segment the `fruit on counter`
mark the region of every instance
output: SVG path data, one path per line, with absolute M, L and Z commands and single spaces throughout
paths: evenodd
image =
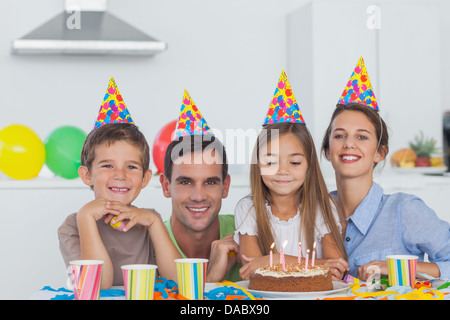
M 414 137 L 414 140 L 409 143 L 409 147 L 415 151 L 417 158 L 415 162 L 415 167 L 430 167 L 431 165 L 430 159 L 432 155 L 437 153 L 439 151 L 436 147 L 436 140 L 432 138 L 428 138 L 424 136 L 423 132 L 421 130 L 420 134 Z
M 444 159 L 441 157 L 431 157 L 430 159 L 430 163 L 432 167 L 441 167 L 445 166 Z
M 410 148 L 405 148 L 397 151 L 393 153 L 393 154 L 390 161 L 392 166 L 399 167 L 407 168 L 411 167 L 415 167 L 415 163 L 417 158 L 417 156 L 414 150 Z
M 429 167 L 431 166 L 430 157 L 418 157 L 416 160 L 415 166 L 418 167 Z
M 394 167 L 408 168 L 415 167 L 443 167 L 445 166 L 443 157 L 438 156 L 439 151 L 436 145 L 436 140 L 424 136 L 423 132 L 419 132 L 421 133 L 413 138 L 415 139 L 409 143 L 409 148 L 405 148 L 395 151 L 391 157 L 391 165 Z

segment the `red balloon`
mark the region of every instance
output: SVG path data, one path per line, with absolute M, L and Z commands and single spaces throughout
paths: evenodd
M 152 153 L 153 161 L 157 169 L 157 173 L 155 174 L 160 174 L 164 172 L 164 159 L 166 150 L 168 146 L 172 141 L 172 137 L 174 132 L 176 128 L 177 120 L 173 120 L 160 129 L 155 138 L 152 149 Z

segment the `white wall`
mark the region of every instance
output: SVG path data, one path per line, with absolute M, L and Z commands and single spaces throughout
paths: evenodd
M 377 1 L 381 23 L 374 29 L 367 26 L 373 13 L 367 9 L 374 4 L 371 0 L 316 0 L 303 6 L 289 14 L 288 53 L 288 66 L 291 83 L 309 128 L 315 140 L 317 149 L 320 150 L 323 135 L 329 123 L 331 114 L 360 56 L 364 57 L 365 62 L 375 95 L 380 108 L 380 113 L 387 124 L 389 132 L 390 155 L 399 149 L 408 147 L 410 141 L 422 130 L 426 136 L 437 139 L 437 146 L 442 149 L 442 118 L 445 108 L 441 93 L 447 91 L 445 84 L 440 80 L 446 74 L 443 62 L 447 62 L 440 50 L 448 40 L 440 22 L 447 19 L 440 12 L 443 7 L 437 1 L 403 1 L 381 0 Z M 327 161 L 322 161 L 322 169 L 329 175 L 333 170 Z
M 87 131 L 91 129 L 107 86 L 110 76 L 114 76 L 134 120 L 151 142 L 159 129 L 165 124 L 178 117 L 184 88 L 186 88 L 211 127 L 224 133 L 226 128 L 259 128 L 263 120 L 281 70 L 286 67 L 286 12 L 295 4 L 303 4 L 305 0 L 279 2 L 274 0 L 216 1 L 200 0 L 182 1 L 178 0 L 158 1 L 152 0 L 138 1 L 108 0 L 108 11 L 152 36 L 168 43 L 168 50 L 153 57 L 31 56 L 14 56 L 10 54 L 11 41 L 26 34 L 64 9 L 62 0 L 22 1 L 1 1 L 2 12 L 8 12 L 0 22 L 0 54 L 2 102 L 3 114 L 0 118 L 0 127 L 17 122 L 27 125 L 36 131 L 43 140 L 56 127 L 66 124 L 75 125 Z
M 108 0 L 108 11 L 151 35 L 168 43 L 168 50 L 153 57 L 31 56 L 15 56 L 10 54 L 12 40 L 21 37 L 63 10 L 64 0 L 28 0 L 6 1 L 0 3 L 1 12 L 7 12 L 0 21 L 0 89 L 2 93 L 2 113 L 0 117 L 0 129 L 11 123 L 20 123 L 31 127 L 44 140 L 54 128 L 67 124 L 89 131 L 95 118 L 110 76 L 114 76 L 135 121 L 152 144 L 156 134 L 163 125 L 177 118 L 184 87 L 188 90 L 209 124 L 217 132 L 225 133 L 226 129 L 259 129 L 281 70 L 286 69 L 307 121 L 311 112 L 308 108 L 312 102 L 305 93 L 312 91 L 311 84 L 299 82 L 295 75 L 289 72 L 287 15 L 307 3 L 329 3 L 335 6 L 348 5 L 349 1 L 265 0 L 223 1 L 192 0 L 188 1 L 172 0 L 164 1 L 146 0 Z M 407 53 L 401 52 L 401 41 L 416 42 L 419 50 L 421 41 L 428 34 L 421 34 L 423 19 L 418 19 L 409 12 L 382 10 L 382 32 L 397 32 L 399 42 L 387 44 L 380 59 L 391 64 L 398 59 L 403 72 L 415 73 L 419 79 L 427 76 L 427 62 L 439 59 L 442 73 L 434 80 L 439 98 L 432 97 L 438 104 L 436 112 L 450 109 L 450 99 L 446 93 L 449 85 L 450 62 L 445 58 L 450 50 L 450 41 L 446 35 L 450 27 L 446 14 L 450 9 L 450 3 L 444 0 L 424 1 L 384 0 L 382 4 L 404 4 L 417 11 L 423 3 L 435 5 L 439 17 L 434 22 L 440 33 L 431 35 L 442 49 L 427 56 L 425 47 L 423 59 L 409 63 Z M 361 51 L 365 58 L 375 92 L 382 101 L 382 112 L 392 130 L 392 149 L 406 145 L 405 127 L 412 136 L 417 121 L 410 127 L 392 111 L 396 104 L 382 99 L 386 88 L 380 87 L 375 60 L 371 58 L 376 47 L 366 39 L 363 46 L 360 40 L 343 45 L 344 58 L 329 49 L 324 60 L 313 62 L 329 64 L 330 72 L 345 75 L 344 84 Z M 368 16 L 364 10 L 369 1 L 363 1 L 360 14 L 343 16 L 328 10 L 315 32 L 320 38 L 310 38 L 296 44 L 307 52 L 314 43 L 323 42 L 323 37 L 343 39 L 335 23 L 359 23 L 364 25 Z M 337 100 L 343 84 L 327 83 L 323 78 L 325 91 L 317 103 L 325 104 Z M 314 119 L 309 125 L 317 127 L 316 136 L 320 135 L 327 116 Z M 434 135 L 440 124 L 425 124 L 424 131 Z M 380 71 L 382 75 L 391 75 L 394 82 L 395 74 L 390 67 Z M 415 29 L 403 27 L 404 19 L 416 19 L 417 23 L 408 21 Z M 414 99 L 420 86 L 420 79 L 408 99 Z

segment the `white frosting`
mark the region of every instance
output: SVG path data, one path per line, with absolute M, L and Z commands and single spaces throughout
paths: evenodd
M 278 278 L 285 277 L 308 277 L 320 275 L 326 275 L 329 270 L 327 267 L 321 266 L 316 266 L 312 267 L 310 266 L 305 271 L 304 265 L 298 265 L 298 264 L 286 266 L 286 271 L 283 271 L 281 264 L 279 264 L 272 267 L 272 268 L 268 266 L 255 270 L 255 273 L 264 276 L 269 276 Z

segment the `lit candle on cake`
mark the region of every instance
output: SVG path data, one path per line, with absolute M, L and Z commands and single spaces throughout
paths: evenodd
M 274 247 L 275 243 L 271 243 L 273 244 L 270 246 L 270 267 L 274 266 L 273 265 L 273 251 L 272 251 Z
M 312 259 L 312 263 L 311 264 L 313 268 L 315 264 L 315 257 L 316 249 L 315 251 L 316 247 L 316 243 L 315 241 L 313 245 Z
M 284 252 L 284 248 L 287 244 L 287 242 L 289 241 L 285 240 L 282 245 L 281 247 L 280 254 L 280 261 L 282 265 L 283 271 L 286 271 L 285 261 Z
M 305 265 L 305 270 L 309 269 L 308 268 L 309 253 L 310 251 L 308 248 L 306 252 Z
M 301 242 L 299 242 L 298 253 L 298 264 L 301 264 L 302 248 L 301 250 Z

